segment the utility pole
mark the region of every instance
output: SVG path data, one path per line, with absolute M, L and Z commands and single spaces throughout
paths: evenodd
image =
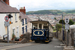
M 69 39 L 68 36 L 69 25 L 68 22 L 69 24 L 69 19 L 67 17 L 65 20 L 66 25 L 65 23 L 66 34 L 67 32 L 67 38 L 66 36 L 67 40 L 66 38 L 67 42 L 66 43 L 68 47 L 69 40 L 67 39 Z
M 63 30 L 64 32 L 63 23 L 63 12 L 62 14 L 62 36 L 61 34 L 62 38 L 63 41 L 63 35 L 64 37 L 63 32 L 64 34 Z
M 7 28 L 7 43 L 9 43 L 9 26 L 11 23 L 11 21 L 9 21 L 9 18 L 14 17 L 10 15 L 12 14 L 7 15 L 9 16 L 5 16 L 4 20 L 5 18 L 5 23 L 4 24 Z M 10 20 L 11 20 L 11 19 L 10 18 Z
M 7 25 L 7 41 L 9 44 L 9 27 Z

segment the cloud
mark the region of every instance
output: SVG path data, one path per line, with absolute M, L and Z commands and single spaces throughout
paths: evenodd
M 75 5 L 74 7 L 75 3 L 75 0 L 10 0 L 10 6 L 15 7 L 17 7 L 19 10 L 20 7 L 24 7 L 25 6 L 26 7 L 26 11 L 33 11 L 38 10 L 51 9 L 75 9 Z

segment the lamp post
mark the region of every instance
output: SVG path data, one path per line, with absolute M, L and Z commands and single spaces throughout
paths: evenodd
M 62 39 L 64 42 L 64 25 L 63 27 L 64 22 L 63 18 L 65 13 L 63 11 L 62 16 Z

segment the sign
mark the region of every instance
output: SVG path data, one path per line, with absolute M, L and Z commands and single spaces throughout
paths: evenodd
M 5 21 L 8 22 L 9 20 L 8 16 L 5 16 Z
M 66 25 L 67 24 L 69 23 L 69 19 L 67 17 L 65 20 Z
M 9 26 L 10 25 L 8 21 L 7 23 L 5 20 L 4 24 L 5 26 Z
M 65 24 L 65 29 L 68 30 L 69 30 L 69 24 Z

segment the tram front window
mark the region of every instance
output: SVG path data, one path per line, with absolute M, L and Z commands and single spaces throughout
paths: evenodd
M 42 24 L 39 24 L 39 29 L 42 29 Z
M 33 29 L 37 29 L 37 25 L 35 25 L 37 24 L 33 25 Z

